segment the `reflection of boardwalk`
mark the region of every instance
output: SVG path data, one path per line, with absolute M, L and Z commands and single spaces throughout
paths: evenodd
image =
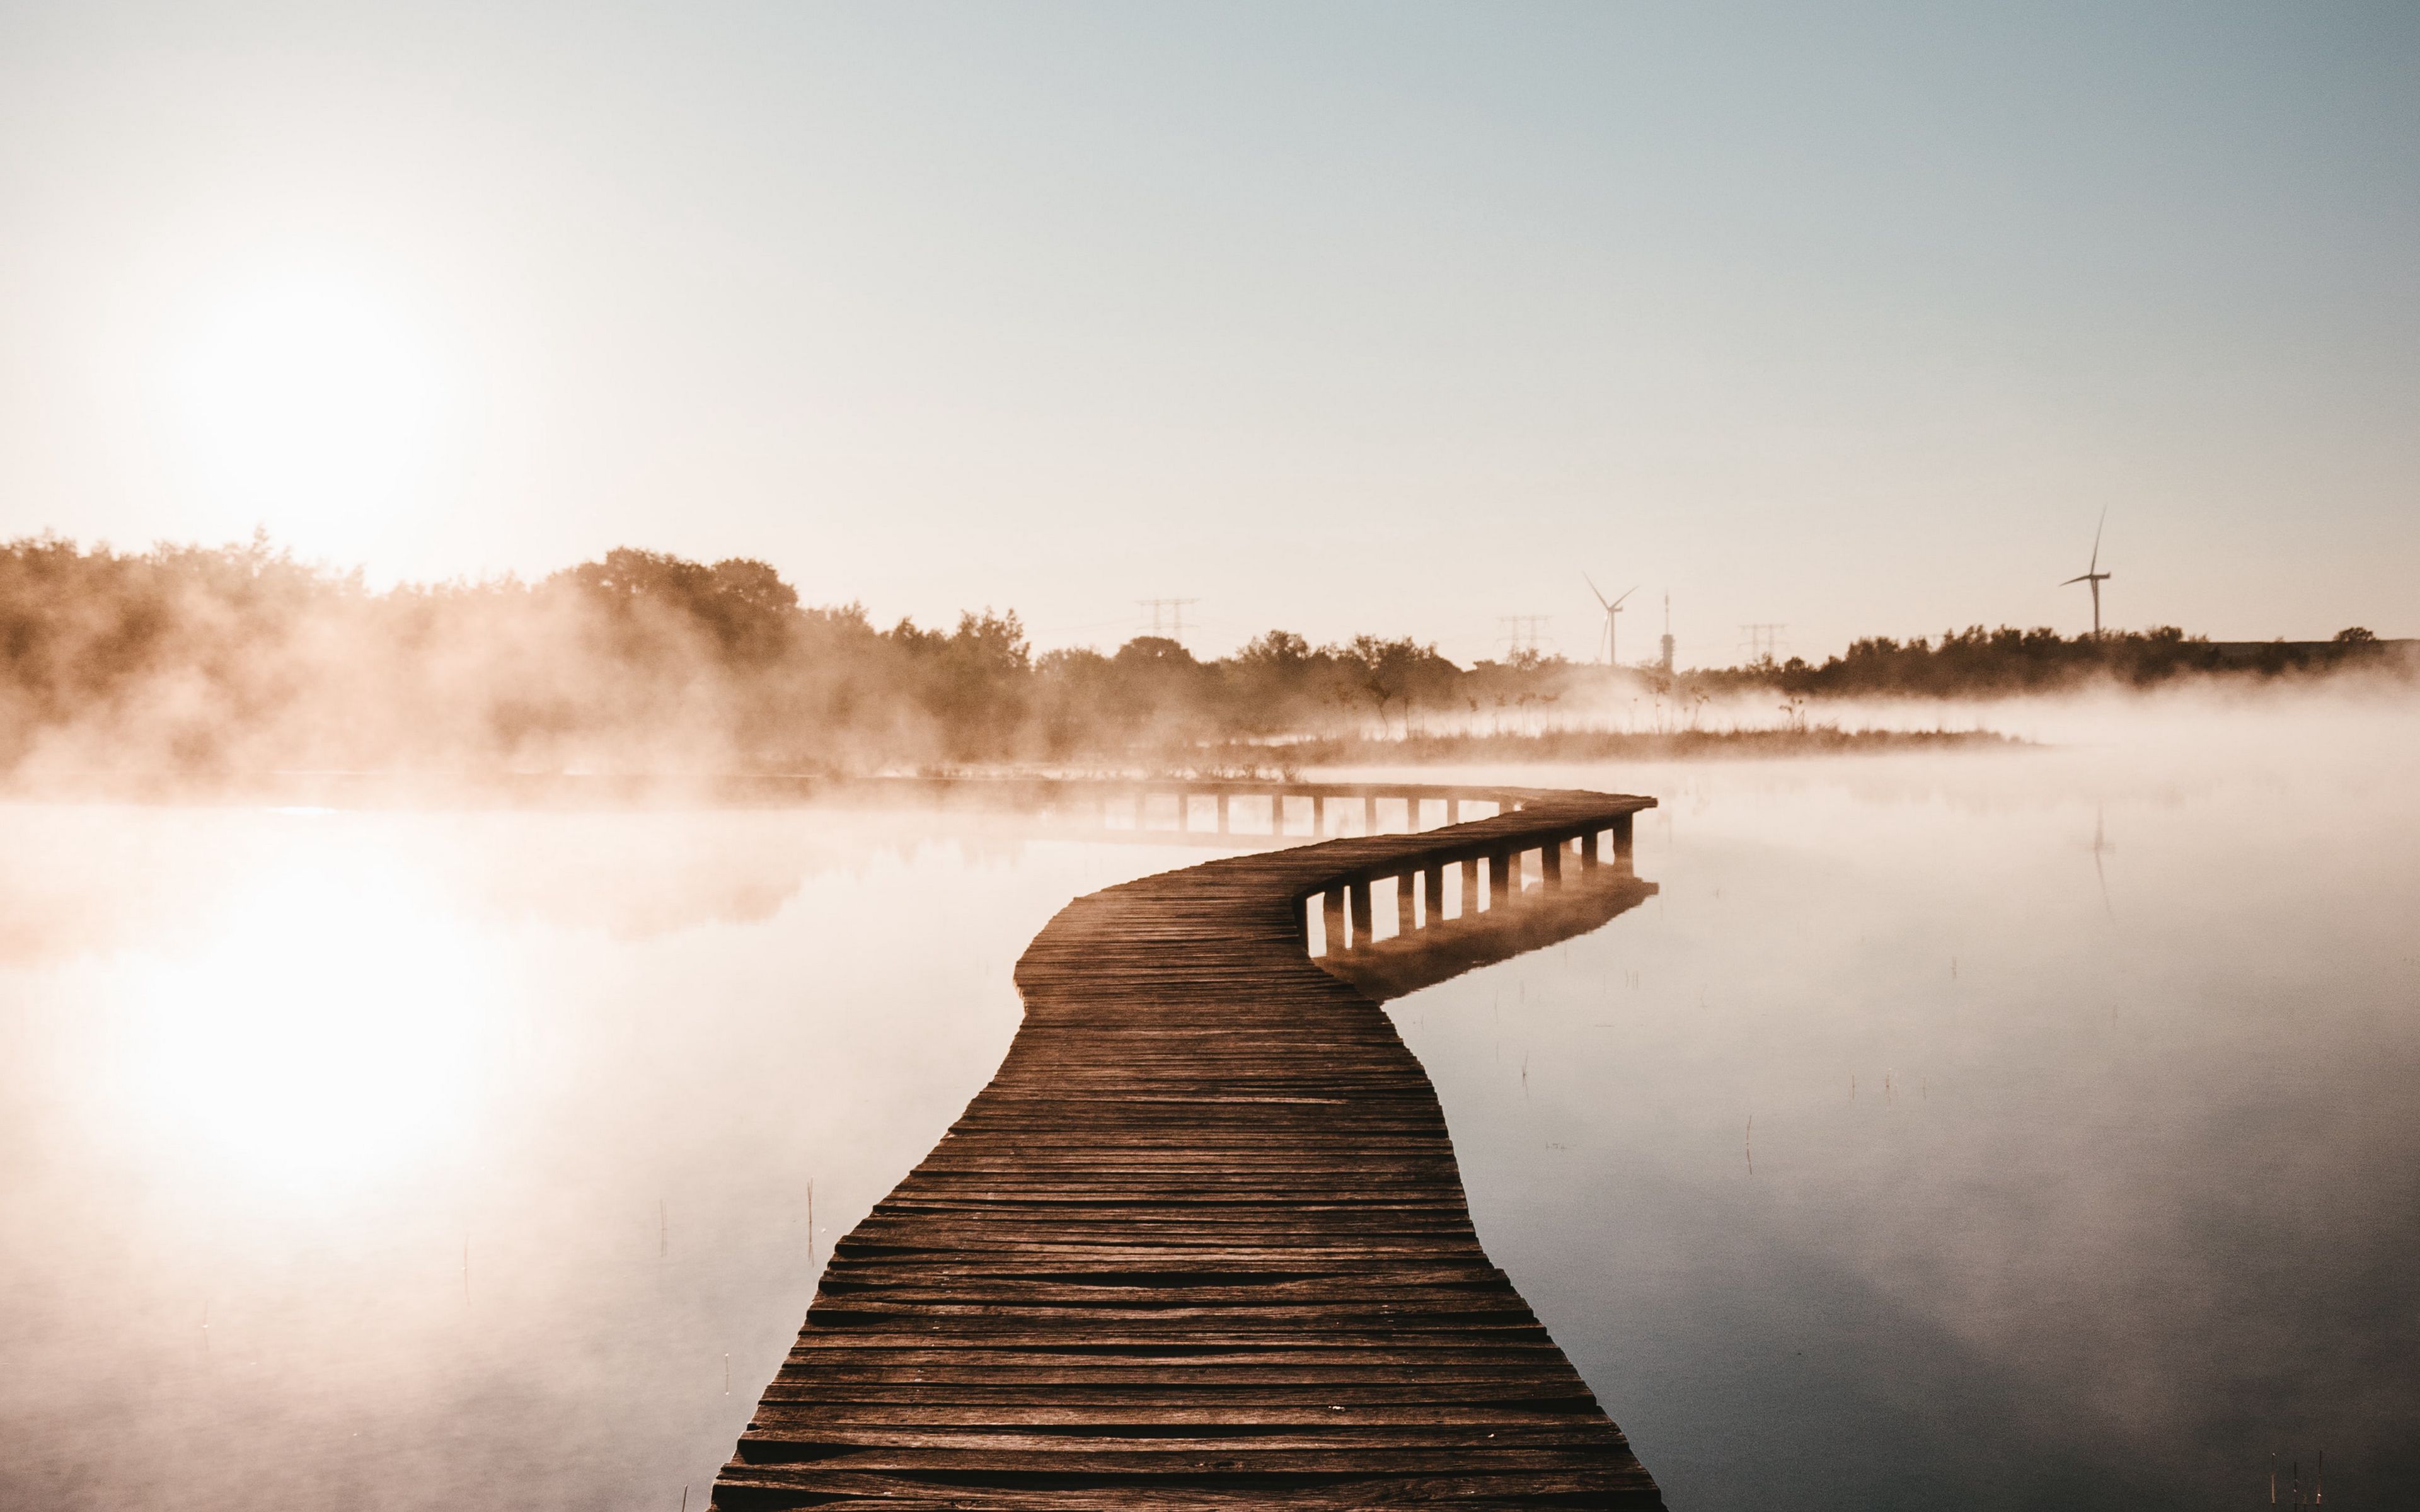
M 1657 893 L 1657 885 L 1637 879 L 1626 867 L 1591 868 L 1556 886 L 1538 886 L 1496 909 L 1473 915 L 1439 918 L 1409 932 L 1327 953 L 1319 963 L 1377 1002 L 1387 1002 L 1474 969 L 1586 934 Z
M 1018 1508 L 1477 1505 L 1660 1506 L 1652 1481 L 1522 1299 L 1477 1243 L 1438 1103 L 1425 1075 L 1373 1001 L 1306 955 L 1305 899 L 1334 889 L 1324 932 L 1333 945 L 1368 929 L 1373 885 L 1408 876 L 1395 918 L 1469 945 L 1483 925 L 1440 919 L 1444 865 L 1497 877 L 1526 849 L 1549 889 L 1570 867 L 1581 913 L 1644 894 L 1625 875 L 1630 814 L 1652 800 L 1538 793 L 1517 811 L 1437 832 L 1363 837 L 1208 863 L 1078 899 L 1042 931 L 1016 968 L 1027 1017 L 998 1074 L 924 1162 L 838 1246 L 797 1344 L 715 1488 L 718 1507 L 843 1506 Z M 1505 912 L 1538 928 L 1537 899 Z M 1417 936 L 1371 953 L 1408 957 Z

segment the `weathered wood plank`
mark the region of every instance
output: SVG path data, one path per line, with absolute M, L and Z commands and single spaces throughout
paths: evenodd
M 1490 858 L 1610 829 L 1651 799 L 1488 789 L 1507 812 L 1429 834 L 1365 836 L 1212 862 L 1075 900 L 1037 937 L 1016 967 L 1027 1018 L 998 1073 L 932 1152 L 833 1252 L 805 1324 L 714 1490 L 720 1508 L 983 1508 L 1016 1512 L 1144 1506 L 1221 1512 L 1243 1506 L 1661 1506 L 1653 1482 L 1526 1304 L 1478 1244 L 1435 1093 L 1375 1000 L 1446 972 L 1590 928 L 1650 890 L 1621 866 L 1573 870 L 1475 917 L 1443 918 L 1433 888 L 1425 925 L 1320 964 L 1304 953 L 1304 900 Z

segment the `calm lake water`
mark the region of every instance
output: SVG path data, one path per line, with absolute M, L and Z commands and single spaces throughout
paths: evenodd
M 2408 1506 L 2420 1488 L 2420 797 L 2408 779 L 2420 721 L 2405 709 L 2313 706 L 2023 713 L 2055 747 L 1978 755 L 1446 773 L 1653 793 L 1637 863 L 1662 893 L 1588 937 L 1406 996 L 1388 1009 L 1440 1088 L 1481 1232 L 1681 1507 L 2265 1506 L 2270 1453 L 2327 1461 L 2330 1506 Z M 1050 839 L 1008 820 L 819 812 L 389 814 L 20 806 L 0 810 L 0 1505 L 675 1508 L 703 1495 L 797 1327 L 827 1249 L 925 1151 L 999 1060 L 1018 1018 L 1009 964 L 1068 897 L 1212 855 L 1197 846 Z

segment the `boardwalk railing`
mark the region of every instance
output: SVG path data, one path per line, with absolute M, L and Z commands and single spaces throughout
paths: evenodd
M 1322 836 L 1421 827 L 1434 813 L 1448 823 L 1518 807 L 1526 789 L 1399 783 L 1338 783 L 1187 778 L 1048 778 L 900 775 L 852 778 L 794 773 L 585 773 L 473 770 L 409 772 L 282 769 L 215 774 L 204 790 L 178 772 L 119 772 L 103 787 L 26 779 L 15 791 L 48 800 L 271 803 L 351 809 L 424 808 L 602 809 L 722 807 L 786 808 L 809 802 L 981 807 L 1047 812 L 1070 821 L 1189 834 Z
M 1489 929 L 1525 938 L 1618 912 L 1652 890 L 1629 873 L 1629 823 L 1651 798 L 1499 789 L 1493 815 L 1431 832 L 1376 833 L 1218 859 L 1076 899 L 1036 936 L 1015 970 L 1026 1018 L 1000 1070 L 928 1157 L 835 1248 L 800 1335 L 716 1485 L 715 1506 L 1056 1509 L 1148 1507 L 1661 1506 L 1654 1483 L 1523 1300 L 1478 1244 L 1435 1092 L 1376 1000 L 1465 959 Z M 1369 929 L 1379 892 L 1393 893 L 1394 933 Z M 1322 957 L 1308 952 L 1311 900 L 1321 900 Z M 1446 909 L 1446 869 L 1460 872 L 1460 908 Z M 1540 886 L 1517 892 L 1532 856 Z
M 1251 836 L 1374 834 L 1386 829 L 1420 831 L 1433 814 L 1449 825 L 1472 818 L 1512 811 L 1539 790 L 1482 785 L 1321 782 L 1200 779 L 1032 779 L 984 777 L 886 777 L 855 779 L 829 790 L 839 795 L 880 801 L 968 802 L 988 809 L 1016 807 L 1108 825 L 1126 819 L 1126 827 Z M 1200 826 L 1195 822 L 1204 806 L 1210 810 Z
M 1626 873 L 1633 861 L 1633 817 L 1629 810 L 1578 821 L 1550 820 L 1542 833 L 1534 824 L 1510 833 L 1474 834 L 1436 839 L 1409 856 L 1395 856 L 1345 871 L 1320 888 L 1323 946 L 1332 952 L 1377 939 L 1379 920 L 1372 903 L 1380 887 L 1391 893 L 1392 933 L 1407 936 L 1425 922 L 1442 922 L 1447 917 L 1447 869 L 1459 869 L 1458 915 L 1464 918 L 1508 906 L 1521 891 L 1526 865 L 1532 855 L 1544 886 L 1560 887 L 1567 859 L 1581 870 L 1592 870 L 1606 861 Z
M 1326 889 L 1314 899 L 1322 921 L 1312 944 L 1319 965 L 1383 1003 L 1477 968 L 1589 933 L 1659 891 L 1632 871 L 1626 814 L 1614 826 L 1511 856 L 1450 846 L 1425 854 L 1418 871 L 1361 877 Z

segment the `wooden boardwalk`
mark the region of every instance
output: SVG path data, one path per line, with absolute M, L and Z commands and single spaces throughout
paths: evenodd
M 1540 792 L 1501 816 L 1425 833 L 1364 836 L 1213 861 L 1077 899 L 1036 937 L 1016 968 L 1026 1017 L 1000 1070 L 929 1156 L 836 1247 L 800 1335 L 714 1488 L 715 1507 L 1095 1508 L 1662 1506 L 1654 1483 L 1532 1312 L 1477 1242 L 1435 1092 L 1375 1001 L 1306 954 L 1306 898 L 1351 899 L 1366 931 L 1373 879 L 1430 877 L 1474 860 L 1502 877 L 1504 858 L 1528 849 L 1550 887 L 1565 865 L 1594 867 L 1600 832 L 1618 832 L 1621 856 L 1639 798 Z

